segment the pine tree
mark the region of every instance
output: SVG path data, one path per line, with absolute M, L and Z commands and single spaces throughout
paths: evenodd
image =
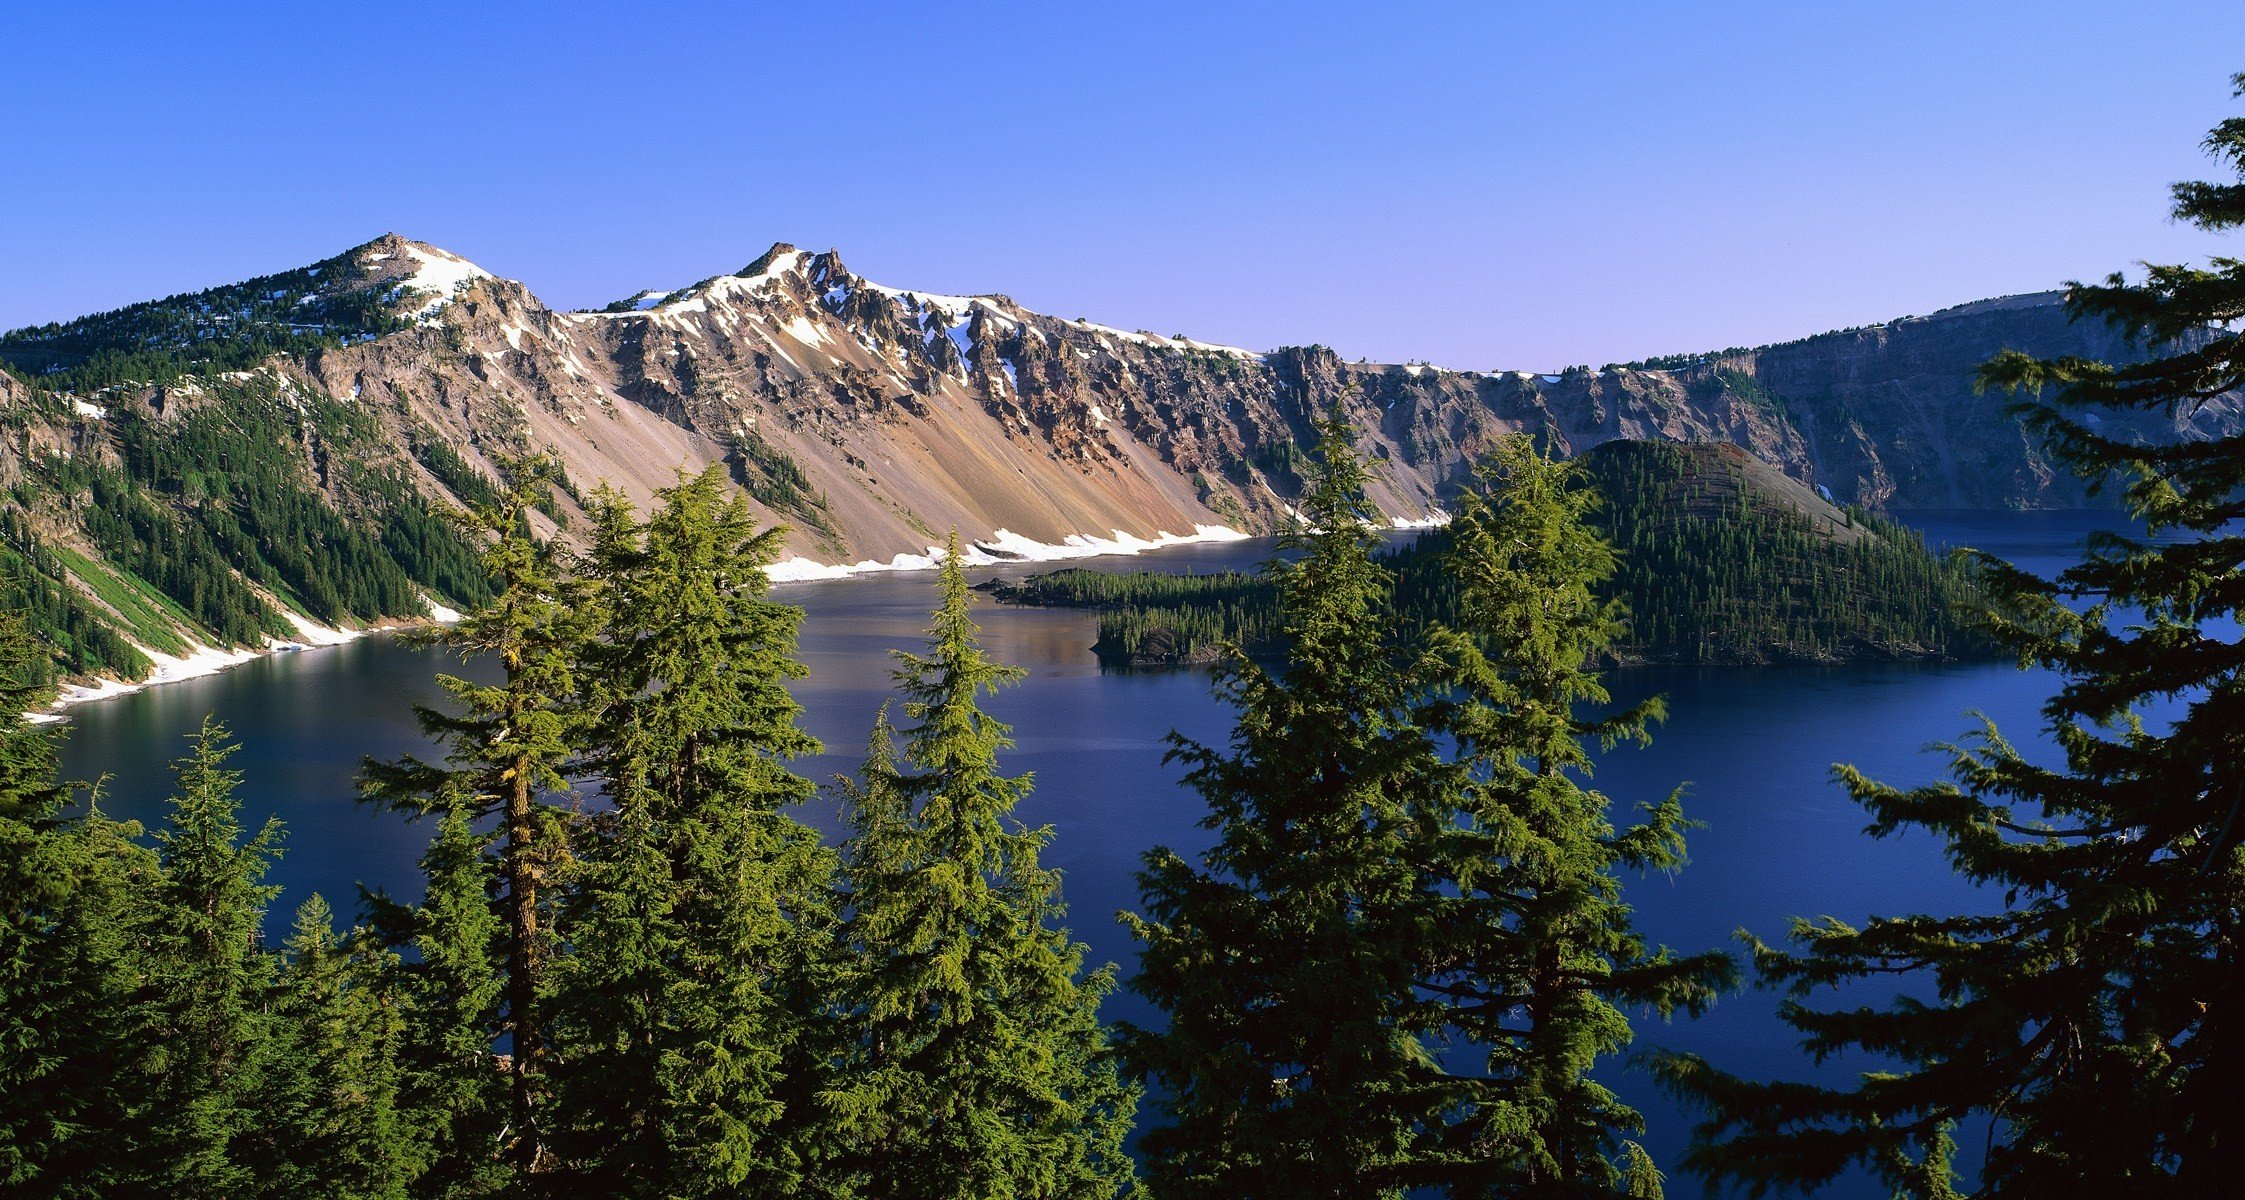
M 688 1197 L 780 1194 L 798 1184 L 817 1139 L 807 1125 L 815 1083 L 788 1070 L 815 1014 L 786 1002 L 815 962 L 829 917 L 833 859 L 814 832 L 784 811 L 813 790 L 783 764 L 819 748 L 796 724 L 799 711 L 785 684 L 803 673 L 794 655 L 801 610 L 769 601 L 764 570 L 780 548 L 781 529 L 758 530 L 746 502 L 727 498 L 715 470 L 662 491 L 659 507 L 642 528 L 612 495 L 596 504 L 594 568 L 608 621 L 593 686 L 597 713 L 589 748 L 601 788 L 614 807 L 588 841 L 564 917 L 572 951 L 558 984 L 556 1045 L 571 1122 L 564 1157 L 580 1186 L 609 1194 Z
M 361 790 L 369 800 L 417 815 L 441 810 L 464 795 L 476 818 L 496 818 L 503 833 L 498 857 L 503 889 L 498 900 L 507 922 L 502 1025 L 511 1039 L 509 1154 L 519 1174 L 537 1169 L 542 1153 L 541 1080 L 546 1049 L 538 1011 L 551 949 L 549 881 L 566 858 L 569 811 L 548 799 L 569 787 L 565 771 L 574 755 L 579 721 L 577 667 L 597 615 L 589 593 L 570 578 L 553 542 L 535 537 L 529 515 L 550 497 L 550 465 L 540 458 L 505 462 L 507 487 L 496 502 L 473 509 L 468 523 L 487 540 L 481 562 L 497 593 L 435 639 L 465 657 L 485 657 L 497 663 L 503 677 L 491 685 L 445 674 L 438 679 L 460 710 L 457 715 L 416 707 L 423 731 L 448 749 L 442 766 L 409 756 L 391 763 L 367 762 Z
M 44 650 L 25 635 L 15 614 L 0 614 L 0 1193 L 28 1197 L 101 1197 L 128 1193 L 145 1165 L 128 1151 L 139 1139 L 149 1039 L 144 988 L 157 864 L 154 854 L 135 842 L 140 827 L 104 817 L 97 790 L 85 815 L 67 820 L 68 791 L 59 784 L 52 736 L 23 719 L 49 697 L 40 665 Z
M 1732 979 L 1732 965 L 1721 953 L 1681 959 L 1647 947 L 1619 894 L 1620 868 L 1674 870 L 1682 865 L 1685 823 L 1677 794 L 1645 807 L 1646 822 L 1617 833 L 1606 797 L 1588 787 L 1589 743 L 1645 742 L 1664 709 L 1658 697 L 1598 719 L 1581 714 L 1610 700 L 1593 667 L 1624 631 L 1621 602 L 1597 598 L 1616 566 L 1616 554 L 1588 523 L 1595 497 L 1575 465 L 1546 458 L 1524 435 L 1500 441 L 1458 503 L 1445 567 L 1458 588 L 1459 627 L 1433 634 L 1440 670 L 1424 718 L 1456 745 L 1451 787 L 1425 821 L 1427 963 L 1420 987 L 1431 1000 L 1419 1020 L 1428 1033 L 1486 1050 L 1484 1070 L 1456 1076 L 1459 1114 L 1449 1128 L 1442 1182 L 1453 1196 L 1659 1196 L 1659 1175 L 1629 1135 L 1643 1131 L 1643 1118 L 1592 1077 L 1593 1066 L 1627 1048 L 1633 1034 L 1624 1008 L 1699 1012 Z
M 256 1179 L 261 1194 L 277 1197 L 319 1196 L 342 1200 L 402 1200 L 421 1193 L 415 1186 L 427 1164 L 428 1141 L 400 1105 L 406 1015 L 398 959 L 364 929 L 338 939 L 329 905 L 316 893 L 300 906 L 284 950 L 286 961 L 275 1007 L 277 1049 L 256 1100 L 264 1121 L 250 1140 L 261 1144 Z
M 1437 776 L 1432 743 L 1406 711 L 1415 670 L 1382 633 L 1391 628 L 1392 581 L 1374 562 L 1364 471 L 1337 416 L 1320 423 L 1320 469 L 1301 499 L 1301 523 L 1281 544 L 1301 557 L 1268 565 L 1278 584 L 1284 657 L 1275 674 L 1234 652 L 1218 671 L 1218 692 L 1239 711 L 1228 751 L 1173 736 L 1170 758 L 1187 764 L 1186 782 L 1206 800 L 1217 841 L 1195 864 L 1167 848 L 1149 852 L 1140 879 L 1145 914 L 1132 922 L 1144 946 L 1133 988 L 1164 1010 L 1169 1026 L 1162 1032 L 1125 1028 L 1125 1051 L 1148 1079 L 1166 1091 L 1157 1104 L 1163 1118 L 1140 1142 L 1152 1191 L 1162 1197 L 1400 1197 L 1425 1151 L 1424 1132 L 1447 1102 L 1439 1070 L 1409 1024 L 1415 1005 L 1414 872 L 1408 858 L 1412 820 Z
M 489 840 L 471 825 L 473 804 L 462 798 L 444 810 L 435 837 L 421 859 L 425 897 L 412 914 L 411 943 L 416 961 L 407 970 L 408 1016 L 401 1054 L 404 1066 L 403 1104 L 428 1143 L 429 1162 L 415 1185 L 417 1194 L 443 1200 L 461 1200 L 498 1194 L 507 1182 L 501 1159 L 510 1105 L 508 1082 L 514 1075 L 501 1075 L 493 1047 L 503 989 L 501 966 L 506 933 L 491 903 L 495 875 L 486 851 Z
M 998 770 L 1011 730 L 981 709 L 980 698 L 1021 677 L 1021 669 L 994 662 L 979 644 L 955 530 L 939 571 L 940 600 L 923 654 L 901 653 L 896 677 L 908 722 L 900 761 L 883 711 L 861 781 L 854 789 L 840 1006 L 855 1028 L 849 1053 L 825 1101 L 842 1115 L 840 1135 L 854 1148 L 844 1163 L 862 1195 L 933 1200 L 1105 1200 L 1130 1185 L 1131 1165 L 1122 1151 L 1136 1097 L 1119 1079 L 1096 1009 L 1113 986 L 1111 967 L 1083 974 L 1084 948 L 1062 931 L 1058 875 L 1037 861 L 1051 831 L 1022 828 L 1011 818 L 1032 780 Z
M 156 1046 L 147 1100 L 153 1127 L 143 1152 L 166 1194 L 179 1197 L 224 1199 L 249 1194 L 255 1183 L 241 1143 L 257 1122 L 256 1102 L 274 1051 L 274 1032 L 267 1006 L 275 980 L 274 959 L 262 946 L 260 931 L 267 905 L 278 890 L 261 882 L 278 852 L 282 826 L 273 818 L 252 836 L 239 824 L 238 773 L 224 765 L 237 749 L 224 726 L 207 718 L 176 765 L 177 785 L 166 824 L 155 833 L 162 867 L 155 915 L 160 939 L 154 949 L 153 977 Z
M 2117 484 L 2144 536 L 2097 535 L 2080 562 L 2049 582 L 1985 559 L 1993 636 L 2062 679 L 2042 713 L 2064 762 L 2046 767 L 1987 724 L 1951 752 L 1955 782 L 1901 790 L 1837 768 L 1879 837 L 1918 828 L 1940 837 L 1956 870 L 2003 901 L 1993 915 L 1879 917 L 1858 928 L 1833 919 L 1795 922 L 1792 948 L 1754 944 L 1761 976 L 1790 995 L 1782 1014 L 1816 1056 L 1867 1050 L 1891 1062 L 1848 1087 L 1758 1083 L 1728 1077 L 1694 1058 L 1668 1060 L 1667 1077 L 1709 1111 L 1690 1165 L 1753 1190 L 1820 1183 L 1857 1163 L 1920 1195 L 1953 1194 L 1948 1128 L 1970 1116 L 1991 1122 L 1978 1196 L 2214 1197 L 2236 1192 L 2227 1170 L 2245 1072 L 2245 677 L 2235 623 L 2245 594 L 2245 436 L 2149 441 L 2110 436 L 2098 413 L 2154 413 L 2176 420 L 2245 384 L 2245 338 L 2233 326 L 2245 303 L 2245 261 L 2215 257 L 2209 267 L 2151 266 L 2144 281 L 2069 286 L 2069 313 L 2108 322 L 2150 353 L 2130 366 L 2004 353 L 1981 370 L 1984 386 L 2022 390 L 2013 407 L 2056 460 L 2104 488 Z M 2245 225 L 2245 117 L 2215 127 L 2206 146 L 2241 182 L 2178 184 L 2173 215 L 2216 233 Z M 1809 1002 L 1820 990 L 1891 979 L 1915 985 L 1890 1005 L 1819 1009 Z M 2172 721 L 2142 715 L 2159 702 L 2171 703 Z

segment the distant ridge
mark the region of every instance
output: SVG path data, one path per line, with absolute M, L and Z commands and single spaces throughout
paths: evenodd
M 355 627 L 465 602 L 458 564 L 470 549 L 439 530 L 444 508 L 488 494 L 499 455 L 546 452 L 565 469 L 550 509 L 566 525 L 603 483 L 641 504 L 681 472 L 720 466 L 768 519 L 790 526 L 784 578 L 920 565 L 955 526 L 979 558 L 1061 557 L 1278 529 L 1301 487 L 1315 416 L 1338 406 L 1362 432 L 1374 505 L 1396 523 L 1435 522 L 1472 459 L 1498 435 L 1525 429 L 1568 454 L 1620 439 L 1731 444 L 1804 489 L 1876 509 L 2073 507 L 2089 502 L 2080 482 L 2050 466 L 1994 397 L 1973 394 L 1972 368 L 2002 348 L 2126 361 L 2138 352 L 2106 327 L 2069 323 L 2056 293 L 2005 297 L 1787 343 L 1550 374 L 1347 362 L 1318 344 L 1255 350 L 1038 314 L 1003 295 L 954 296 L 872 282 L 838 256 L 777 242 L 737 272 L 636 294 L 598 311 L 556 312 L 525 287 L 437 247 L 388 234 L 297 270 L 0 335 L 0 424 L 0 531 L 55 615 L 147 647 L 226 648 L 291 636 L 296 621 Z M 2152 414 L 2107 426 L 2120 437 L 2201 437 L 2240 431 L 2236 396 L 2170 422 Z M 146 660 L 86 632 L 64 650 L 70 667 L 146 671 Z M 164 578 L 155 543 L 193 559 L 192 578 Z

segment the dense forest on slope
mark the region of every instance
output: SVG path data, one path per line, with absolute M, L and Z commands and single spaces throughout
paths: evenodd
M 114 384 L 96 394 L 104 404 L 12 381 L 0 420 L 0 600 L 24 613 L 30 629 L 49 650 L 48 673 L 139 678 L 150 666 L 141 648 L 178 656 L 198 646 L 254 646 L 299 635 L 285 611 L 334 627 L 424 615 L 425 595 L 457 604 L 488 596 L 473 542 L 412 478 L 413 465 L 370 415 L 262 371 L 212 376 L 169 375 L 169 384 Z M 471 474 L 462 466 L 451 472 L 464 489 Z
M 1973 593 L 1969 569 L 1937 558 L 1908 529 L 1857 510 L 1839 510 L 1733 447 L 1618 441 L 1592 450 L 1578 460 L 1600 499 L 1591 521 L 1620 553 L 1619 568 L 1602 593 L 1626 604 L 1630 624 L 1615 659 L 1706 664 L 1961 656 L 1984 650 L 1956 610 Z M 1265 577 L 1242 572 L 1190 575 L 1069 569 L 987 586 L 1001 602 L 1101 610 L 1096 652 L 1109 664 L 1150 666 L 1207 663 L 1231 640 L 1260 655 L 1276 648 L 1276 595 Z M 1450 536 L 1438 528 L 1384 554 L 1381 562 L 1397 576 L 1397 603 L 1406 620 L 1418 624 L 1454 621 L 1458 589 L 1443 567 Z

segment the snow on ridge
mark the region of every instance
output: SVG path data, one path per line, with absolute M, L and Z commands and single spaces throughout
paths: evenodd
M 1195 525 L 1193 534 L 1183 536 L 1159 530 L 1151 540 L 1116 529 L 1112 539 L 1071 533 L 1059 544 L 1042 543 L 1004 529 L 971 544 L 962 552 L 962 562 L 969 567 L 1021 562 L 1050 562 L 1117 554 L 1133 554 L 1177 545 L 1245 540 L 1252 536 L 1222 525 Z M 935 569 L 944 557 L 943 547 L 930 546 L 924 554 L 900 553 L 887 562 L 869 559 L 852 564 L 824 564 L 797 555 L 763 568 L 773 583 L 836 579 L 873 572 Z
M 424 247 L 409 242 L 404 244 L 404 253 L 416 263 L 411 273 L 399 281 L 416 290 L 434 293 L 432 297 L 411 315 L 415 320 L 426 320 L 450 303 L 455 292 L 462 286 L 474 281 L 494 278 L 490 273 L 464 259 L 445 251 Z
M 1452 515 L 1438 508 L 1430 510 L 1427 515 L 1415 519 L 1398 516 L 1391 518 L 1391 527 L 1398 530 L 1405 530 L 1437 528 L 1446 525 L 1452 520 Z
M 1244 348 L 1202 341 L 1187 337 L 1167 337 L 1155 334 L 1128 331 L 1084 320 L 1067 320 L 1066 324 L 1097 334 L 1114 336 L 1137 344 L 1170 349 L 1178 348 L 1214 352 L 1252 360 L 1261 360 L 1265 355 Z

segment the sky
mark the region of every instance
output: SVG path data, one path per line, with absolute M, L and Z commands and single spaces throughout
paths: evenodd
M 2198 144 L 2213 123 L 2244 110 L 2228 80 L 2245 66 L 2245 3 L 1398 3 L 945 4 L 19 4 L 0 11 L 0 329 L 52 320 L 303 265 L 390 231 L 444 246 L 568 309 L 741 269 L 775 241 L 829 249 L 870 280 L 934 293 L 1004 293 L 1041 312 L 1258 348 L 1321 342 L 1352 358 L 1482 369 L 1547 369 L 1773 341 L 2106 274 L 2132 264 L 2240 251 L 2166 218 L 2168 184 L 2213 173 Z

